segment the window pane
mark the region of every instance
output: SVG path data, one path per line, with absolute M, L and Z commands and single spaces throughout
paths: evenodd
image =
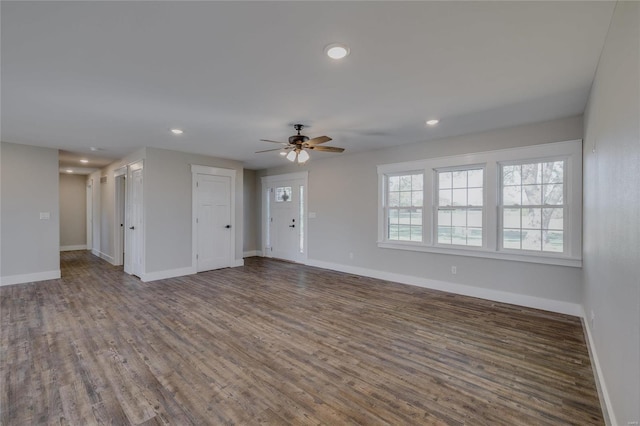
M 468 173 L 468 187 L 472 187 L 481 188 L 483 187 L 483 171 L 482 169 L 478 169 L 476 170 L 469 170 Z
M 456 206 L 463 206 L 467 205 L 467 190 L 465 189 L 454 189 L 452 190 L 453 194 L 453 205 Z
M 521 165 L 516 165 L 514 166 L 505 166 L 502 168 L 503 172 L 503 185 L 521 185 Z
M 412 198 L 411 205 L 415 207 L 422 207 L 423 205 L 423 191 L 421 190 L 419 191 L 412 191 Z
M 504 229 L 503 234 L 503 247 L 513 249 L 521 249 L 521 231 L 518 229 Z
M 399 236 L 399 230 L 398 225 L 389 225 L 389 233 L 388 238 L 393 240 L 397 240 Z
M 461 245 L 466 245 L 466 228 L 462 227 L 453 227 L 452 238 L 452 244 Z
M 563 184 L 550 184 L 543 186 L 544 194 L 544 204 L 551 205 L 563 205 Z
M 563 231 L 543 231 L 543 251 L 554 252 L 563 252 Z
M 292 194 L 292 188 L 290 187 L 278 187 L 276 188 L 275 197 L 275 201 L 278 202 L 291 202 Z
M 563 218 L 564 208 L 544 208 L 543 211 L 543 221 L 542 226 L 543 230 L 549 229 L 550 230 L 564 230 L 564 224 Z
M 503 212 L 503 228 L 521 228 L 521 209 L 509 209 L 505 208 Z
M 466 188 L 467 186 L 467 171 L 454 171 L 453 173 L 452 171 L 453 181 L 453 188 Z
M 414 225 L 422 225 L 422 210 L 420 209 L 416 209 L 412 211 L 411 211 L 410 215 L 411 219 L 411 224 Z
M 445 244 L 451 244 L 452 231 L 452 227 L 439 226 L 438 229 L 438 243 Z
M 415 191 L 422 191 L 423 187 L 423 183 L 424 179 L 422 174 L 418 174 L 416 175 L 412 175 L 412 190 Z
M 454 226 L 463 227 L 467 226 L 466 211 L 467 210 L 461 210 L 463 209 L 458 210 L 457 209 L 452 211 L 452 225 Z
M 541 163 L 534 163 L 532 164 L 522 164 L 522 184 L 542 184 L 541 171 Z
M 389 207 L 398 207 L 399 205 L 399 193 L 397 192 L 391 192 L 393 193 L 389 193 L 388 199 L 388 203 Z
M 410 224 L 411 214 L 410 210 L 406 209 L 400 209 L 399 212 L 399 223 L 401 224 L 405 224 L 409 225 Z
M 560 183 L 564 182 L 563 176 L 564 174 L 564 161 L 557 161 L 551 162 L 543 163 L 543 183 Z
M 521 205 L 521 186 L 509 186 L 503 188 L 503 205 Z
M 438 212 L 438 225 L 441 226 L 451 226 L 451 211 L 449 210 L 441 210 L 439 211 Z
M 480 228 L 468 228 L 467 231 L 467 245 L 472 246 L 482 246 L 482 229 Z
M 541 229 L 541 208 L 526 208 L 522 210 L 522 229 Z
M 542 247 L 541 243 L 541 239 L 542 231 L 540 230 L 522 230 L 522 249 L 527 250 L 535 250 L 540 251 Z
M 398 239 L 402 241 L 409 241 L 411 236 L 411 229 L 410 225 L 399 225 L 398 230 L 399 228 L 399 234 Z
M 440 172 L 438 174 L 439 188 L 442 189 L 451 188 L 452 183 L 452 179 L 451 172 Z
M 468 205 L 473 206 L 482 206 L 483 204 L 483 189 L 481 188 L 473 188 L 468 190 L 468 199 L 467 201 Z
M 422 226 L 412 226 L 411 229 L 411 241 L 422 241 Z
M 399 218 L 397 209 L 389 209 L 388 216 L 389 225 L 390 224 L 398 224 L 398 218 Z
M 522 185 L 522 205 L 541 205 L 542 203 L 541 189 L 541 185 Z
M 451 206 L 452 204 L 452 192 L 449 188 L 444 190 L 440 190 L 439 193 L 439 206 Z
M 409 191 L 411 190 L 411 186 L 412 178 L 410 175 L 403 175 L 405 176 L 400 176 L 400 185 L 399 190 L 402 191 Z
M 467 225 L 471 227 L 476 227 L 481 228 L 482 226 L 482 211 L 480 210 L 468 210 L 467 213 Z
M 399 189 L 399 176 L 392 176 L 388 178 L 388 190 L 391 191 L 398 191 Z
M 400 199 L 400 203 L 398 204 L 402 207 L 410 207 L 411 205 L 411 195 L 412 193 L 408 191 L 404 191 L 399 193 Z

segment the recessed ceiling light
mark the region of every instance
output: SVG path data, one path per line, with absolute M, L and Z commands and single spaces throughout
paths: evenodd
M 80 159 L 80 162 L 85 164 L 89 162 L 89 160 L 85 159 Z
M 437 119 L 431 119 L 426 121 L 426 124 L 430 126 L 434 126 L 438 124 L 439 122 L 439 120 Z
M 169 130 L 171 131 L 171 132 L 176 135 L 180 135 L 184 133 L 184 131 L 180 129 L 176 128 L 173 128 Z
M 64 170 L 67 172 L 65 173 L 73 173 L 73 170 L 69 169 Z
M 334 43 L 325 47 L 325 54 L 333 59 L 341 59 L 349 55 L 350 51 L 349 47 L 343 44 L 338 43 Z
M 90 150 L 94 152 L 97 151 L 101 150 L 99 149 L 101 148 L 94 147 L 90 147 Z

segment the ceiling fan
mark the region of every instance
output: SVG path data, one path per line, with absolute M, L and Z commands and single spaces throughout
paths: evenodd
M 318 146 L 332 140 L 329 136 L 320 136 L 312 139 L 300 133 L 305 126 L 301 124 L 294 124 L 294 128 L 297 132 L 297 135 L 290 136 L 288 143 L 262 139 L 260 141 L 280 144 L 285 146 L 281 148 L 272 149 L 255 152 L 258 153 L 276 151 L 282 151 L 283 153 L 289 161 L 301 164 L 305 163 L 310 158 L 309 153 L 305 150 L 312 150 L 324 152 L 343 152 L 344 148 L 325 146 Z

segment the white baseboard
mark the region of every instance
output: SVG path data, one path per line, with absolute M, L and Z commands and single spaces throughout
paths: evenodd
M 105 260 L 112 264 L 114 264 L 115 260 L 114 257 L 94 249 L 92 249 L 91 252 L 92 254 Z
M 61 252 L 66 251 L 86 250 L 87 248 L 86 244 L 82 245 L 75 245 L 61 246 L 60 249 Z
M 581 317 L 583 313 L 581 305 L 573 303 L 495 290 L 436 280 L 358 267 L 308 259 L 306 265 L 359 275 L 421 287 L 505 303 Z
M 244 266 L 244 259 L 234 259 L 232 262 L 231 268 L 232 267 L 237 267 Z
M 245 251 L 243 254 L 243 258 L 258 256 L 262 256 L 262 251 L 260 250 L 255 250 L 251 251 Z
M 582 315 L 582 321 L 586 336 L 588 350 L 593 368 L 599 397 L 606 425 L 609 426 L 615 426 L 619 424 L 616 420 L 612 404 L 606 385 L 598 357 L 593 337 L 588 319 L 586 314 L 583 310 Z
M 0 277 L 0 286 L 27 283 L 47 280 L 58 279 L 61 277 L 61 270 L 51 270 L 53 271 L 48 271 L 26 274 L 22 274 Z
M 196 272 L 195 268 L 191 266 L 187 267 L 179 268 L 148 273 L 143 273 L 140 277 L 141 281 L 146 282 L 154 281 L 158 280 L 178 277 L 188 275 L 195 274 Z

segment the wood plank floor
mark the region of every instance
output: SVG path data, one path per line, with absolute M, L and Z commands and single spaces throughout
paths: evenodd
M 61 424 L 213 425 L 242 424 L 342 424 L 553 425 L 560 424 L 595 425 L 604 424 L 581 324 L 578 318 L 492 302 L 261 258 L 246 258 L 246 266 L 145 284 L 86 252 L 66 252 L 61 254 L 63 279 L 1 287 L 0 421 L 1 425 Z

